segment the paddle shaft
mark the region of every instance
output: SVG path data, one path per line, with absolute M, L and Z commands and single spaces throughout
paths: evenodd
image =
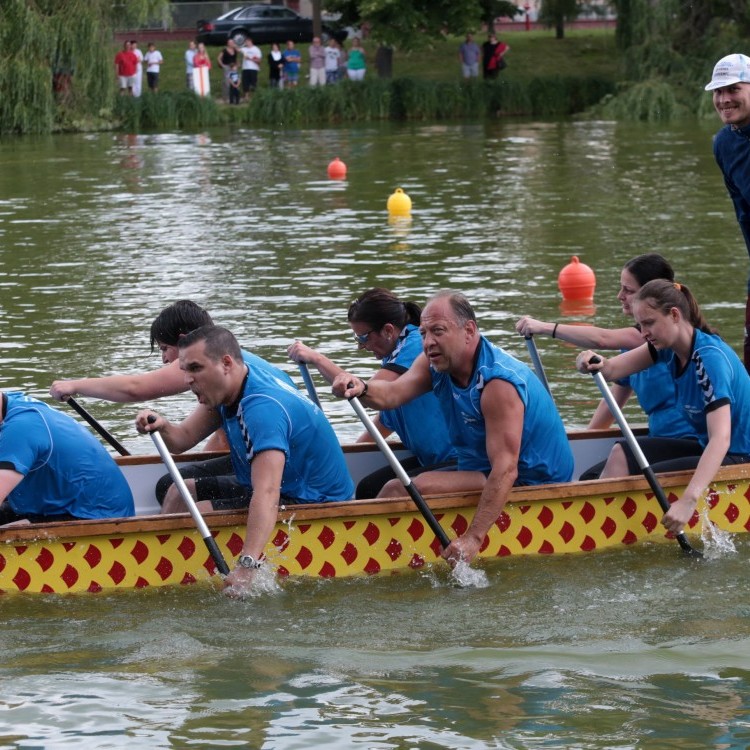
M 224 558 L 213 536 L 207 526 L 168 449 L 162 437 L 158 431 L 149 433 L 171 477 L 190 513 L 200 534 L 203 539 L 210 554 L 216 565 L 218 571 L 223 575 L 227 575 L 230 571 Z
M 129 451 L 123 447 L 116 438 L 112 435 L 84 408 L 71 396 L 66 399 L 67 404 L 73 408 L 86 422 L 123 456 L 130 455 Z
M 383 453 L 392 469 L 405 488 L 443 548 L 447 548 L 450 543 L 450 540 L 420 493 L 398 460 L 390 446 L 371 419 L 357 397 L 353 397 L 348 400 L 369 433 Z
M 534 367 L 537 376 L 544 386 L 551 396 L 551 391 L 541 360 L 537 347 L 532 335 L 528 335 L 524 337 L 525 339 L 526 345 Z
M 320 408 L 322 408 L 315 386 L 306 363 L 300 363 L 298 365 L 299 369 L 310 399 L 314 404 Z
M 620 408 L 600 371 L 592 372 L 595 381 L 619 427 L 627 443 L 650 486 L 662 510 L 666 513 L 670 508 L 670 504 L 663 489 L 624 416 Z M 685 552 L 695 556 L 702 556 L 702 553 L 691 546 L 684 533 L 680 533 L 675 536 L 680 546 Z M 600 361 L 598 357 L 589 360 L 593 363 Z

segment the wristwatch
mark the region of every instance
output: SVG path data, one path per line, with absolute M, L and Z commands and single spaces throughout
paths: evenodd
M 238 559 L 238 565 L 244 568 L 249 569 L 259 569 L 262 565 L 262 560 L 256 560 L 253 556 L 249 555 L 240 555 Z

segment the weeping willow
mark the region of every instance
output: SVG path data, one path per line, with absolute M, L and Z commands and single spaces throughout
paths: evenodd
M 110 115 L 115 94 L 115 83 L 112 50 L 113 31 L 117 24 L 136 26 L 168 8 L 168 0 L 127 0 L 119 5 L 109 0 L 1 0 L 0 5 L 0 134 L 17 133 L 42 133 L 58 130 L 100 126 Z

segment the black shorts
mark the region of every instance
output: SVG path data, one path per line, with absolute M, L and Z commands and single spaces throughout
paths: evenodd
M 252 498 L 252 490 L 238 482 L 234 474 L 230 456 L 223 457 L 195 463 L 179 470 L 181 475 L 185 479 L 191 479 L 195 482 L 197 501 L 210 501 L 214 510 L 224 510 L 247 509 Z M 157 501 L 162 504 L 167 491 L 173 483 L 170 475 L 166 474 L 158 480 L 155 491 Z M 299 500 L 282 494 L 280 503 L 286 505 L 297 504 Z
M 242 89 L 244 93 L 250 92 L 255 90 L 257 86 L 258 70 L 250 70 L 242 69 Z

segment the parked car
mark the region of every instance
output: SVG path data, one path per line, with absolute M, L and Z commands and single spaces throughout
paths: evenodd
M 313 37 L 313 19 L 303 17 L 286 7 L 267 5 L 251 5 L 238 8 L 210 21 L 202 20 L 197 23 L 197 41 L 209 45 L 224 45 L 228 39 L 233 39 L 238 46 L 242 46 L 249 36 L 255 44 L 285 43 L 288 39 L 298 42 L 311 42 Z M 320 35 L 324 42 L 332 36 L 342 43 L 347 36 L 348 31 L 325 24 Z

